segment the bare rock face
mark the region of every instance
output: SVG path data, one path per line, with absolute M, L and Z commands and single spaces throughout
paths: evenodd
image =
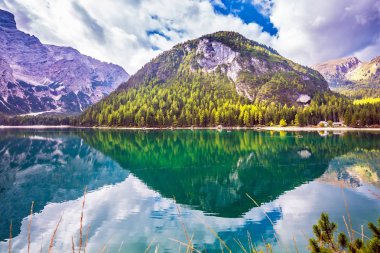
M 368 62 L 362 62 L 359 67 L 358 67 L 350 72 L 346 75 L 347 79 L 353 82 L 357 82 L 375 84 L 379 85 L 380 83 L 380 56 L 378 56 Z
M 361 66 L 362 62 L 358 59 L 355 57 L 348 57 L 350 58 L 345 58 L 333 60 L 315 65 L 313 68 L 321 73 L 329 83 L 331 87 L 334 87 L 344 85 L 347 80 L 347 76 L 348 74 L 356 69 Z
M 306 104 L 310 102 L 311 101 L 311 97 L 308 95 L 306 94 L 302 94 L 298 97 L 297 102 L 304 104 Z
M 225 73 L 229 77 L 233 80 L 236 81 L 238 74 L 242 68 L 237 61 L 239 53 L 235 52 L 230 48 L 219 42 L 214 41 L 210 41 L 207 39 L 202 39 L 199 43 L 196 51 L 197 55 L 202 55 L 197 61 L 202 69 L 209 73 L 215 71 L 220 65 Z
M 256 74 L 262 74 L 270 72 L 283 71 L 287 72 L 292 71 L 292 67 L 284 66 L 281 64 L 270 64 L 265 60 L 260 59 L 253 57 L 246 59 L 242 59 L 239 52 L 234 52 L 231 48 L 227 46 L 222 43 L 215 41 L 211 41 L 207 39 L 202 39 L 199 43 L 197 48 L 196 53 L 199 57 L 197 61 L 199 65 L 205 72 L 210 73 L 215 71 L 218 67 L 231 79 L 236 82 L 239 74 L 243 69 L 249 69 Z
M 73 48 L 42 44 L 37 38 L 18 30 L 13 14 L 0 9 L 0 112 L 11 114 L 19 114 L 48 111 L 64 112 L 69 113 L 80 112 L 90 105 L 98 101 L 111 92 L 121 83 L 129 79 L 129 74 L 120 66 L 103 62 L 81 54 Z
M 292 62 L 288 61 L 277 53 L 264 48 L 260 45 L 252 44 L 250 50 L 244 51 L 235 50 L 226 44 L 217 40 L 205 37 L 199 39 L 195 48 L 196 62 L 199 66 L 190 66 L 193 72 L 200 68 L 205 73 L 221 72 L 234 82 L 238 93 L 252 101 L 267 99 L 271 94 L 270 90 L 272 89 L 279 93 L 275 96 L 285 96 L 288 98 L 283 102 L 290 103 L 298 103 L 305 104 L 309 103 L 313 94 L 317 91 L 322 91 L 326 90 L 327 86 L 324 81 L 316 81 L 316 79 L 324 79 L 320 76 L 315 75 L 312 71 L 305 68 Z M 268 81 L 265 76 L 281 75 L 285 76 L 294 74 L 300 79 L 299 83 L 303 82 L 308 84 L 292 90 L 288 94 L 284 94 L 276 87 L 265 87 Z M 185 51 L 190 54 L 191 48 L 185 44 Z M 312 89 L 303 87 L 316 85 Z M 254 49 L 262 50 L 264 53 L 258 52 Z M 294 76 L 289 79 L 295 78 Z

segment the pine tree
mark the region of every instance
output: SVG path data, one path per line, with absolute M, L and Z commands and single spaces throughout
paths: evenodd
M 295 115 L 294 124 L 296 126 L 300 126 L 299 115 L 297 114 Z
M 336 241 L 335 235 L 337 228 L 336 223 L 330 222 L 329 217 L 327 213 L 322 213 L 320 219 L 317 224 L 313 226 L 313 231 L 315 238 L 309 239 L 309 248 L 312 253 L 347 253 L 345 252 L 354 253 L 380 253 L 380 218 L 378 221 L 378 226 L 374 225 L 373 223 L 369 223 L 368 226 L 372 233 L 372 238 L 371 238 L 365 242 L 361 239 L 351 239 L 350 241 L 344 233 L 339 233 Z
M 280 126 L 283 127 L 287 126 L 287 123 L 285 119 L 281 119 L 279 123 Z

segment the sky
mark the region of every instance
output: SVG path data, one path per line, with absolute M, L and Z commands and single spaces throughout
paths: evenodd
M 303 65 L 310 65 L 341 57 L 356 56 L 362 60 L 369 60 L 380 54 L 380 1 L 374 0 L 240 0 L 119 0 L 0 0 L 0 8 L 15 13 L 18 29 L 36 36 L 44 43 L 72 47 L 85 54 L 101 60 L 121 65 L 132 75 L 152 58 L 178 43 L 218 31 L 236 31 L 251 39 L 275 48 L 282 55 Z

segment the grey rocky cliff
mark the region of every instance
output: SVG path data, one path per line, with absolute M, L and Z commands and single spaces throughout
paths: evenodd
M 197 62 L 203 72 L 210 73 L 217 71 L 221 71 L 231 79 L 235 83 L 237 92 L 241 95 L 246 97 L 250 100 L 253 101 L 258 98 L 258 91 L 253 89 L 251 84 L 240 78 L 241 73 L 245 72 L 257 77 L 280 72 L 294 72 L 294 68 L 286 62 L 271 62 L 266 59 L 264 59 L 257 57 L 244 57 L 238 52 L 236 52 L 229 47 L 218 41 L 212 41 L 206 38 L 200 40 L 196 48 Z M 312 94 L 306 94 L 302 92 L 293 93 L 293 102 L 304 104 L 306 104 L 310 102 Z M 309 81 L 310 79 L 309 75 L 299 72 L 299 74 L 303 81 Z M 325 87 L 321 87 L 322 91 Z M 197 68 L 193 68 L 194 71 Z
M 336 87 L 341 86 L 346 84 L 348 80 L 347 77 L 350 73 L 361 66 L 362 62 L 355 57 L 349 57 L 347 58 L 337 59 L 318 64 L 312 67 L 321 73 L 325 78 L 328 82 L 331 87 Z
M 199 43 L 196 51 L 197 55 L 202 55 L 197 61 L 200 67 L 205 71 L 209 73 L 214 71 L 220 66 L 224 69 L 222 69 L 228 77 L 235 81 L 236 81 L 238 74 L 241 70 L 241 66 L 239 65 L 237 61 L 239 53 L 235 52 L 230 48 L 219 42 L 213 41 L 212 42 L 207 39 L 202 39 Z
M 63 112 L 70 113 L 83 111 L 88 106 L 96 102 L 114 90 L 121 83 L 129 79 L 129 74 L 121 67 L 113 64 L 102 62 L 81 54 L 73 48 L 42 44 L 39 39 L 17 29 L 13 14 L 0 9 L 0 112 L 11 114 L 19 114 L 49 111 Z

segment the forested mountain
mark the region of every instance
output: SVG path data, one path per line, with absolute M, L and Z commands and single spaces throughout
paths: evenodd
M 321 73 L 326 79 L 333 90 L 348 96 L 357 98 L 370 97 L 380 97 L 380 55 L 368 62 L 363 62 L 355 57 L 351 57 L 333 60 L 315 65 L 313 68 Z
M 278 99 L 283 103 L 294 104 L 304 96 L 313 96 L 316 92 L 327 91 L 329 86 L 318 72 L 295 63 L 281 56 L 273 49 L 250 40 L 237 33 L 231 32 L 217 32 L 176 46 L 171 50 L 165 52 L 147 64 L 128 81 L 120 86 L 118 90 L 126 90 L 130 88 L 151 85 L 187 83 L 201 81 L 205 84 L 214 85 L 220 83 L 225 83 L 235 90 L 237 94 L 253 102 Z
M 339 121 L 344 119 L 350 125 L 364 125 L 379 124 L 379 106 L 375 104 L 367 104 L 353 105 L 352 101 L 331 92 L 325 79 L 316 71 L 293 62 L 281 56 L 273 49 L 250 40 L 237 33 L 231 32 L 217 32 L 177 45 L 172 49 L 163 53 L 148 63 L 108 97 L 91 107 L 82 114 L 79 124 L 93 126 L 146 126 L 153 127 L 176 126 L 245 126 L 283 124 L 307 125 L 316 124 L 321 120 Z
M 127 81 L 129 76 L 122 67 L 113 64 L 102 62 L 81 54 L 73 48 L 42 44 L 39 39 L 32 35 L 27 34 L 17 29 L 14 14 L 0 9 L 0 112 L 10 115 L 49 111 L 70 113 L 82 111 L 90 105 L 96 102 L 114 90 L 122 82 Z

